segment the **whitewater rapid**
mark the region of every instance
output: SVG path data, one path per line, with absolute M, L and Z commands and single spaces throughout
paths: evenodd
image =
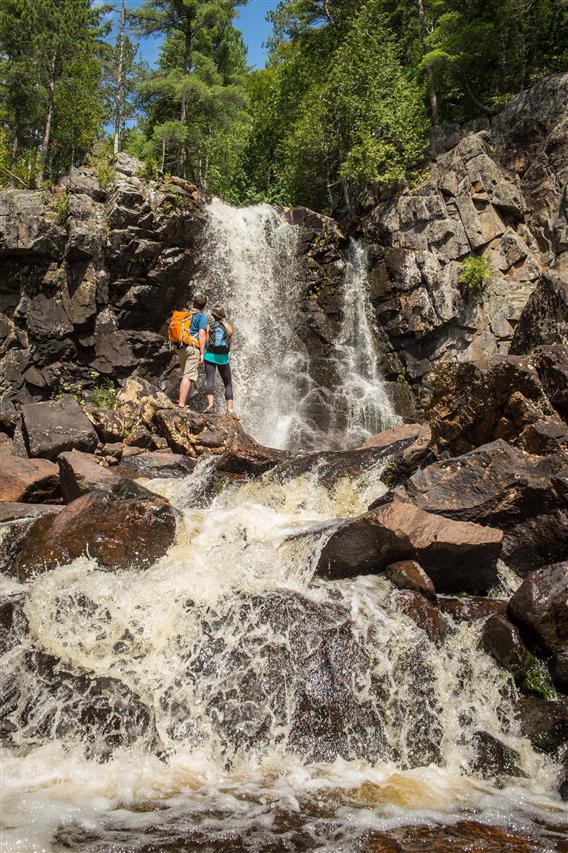
M 359 514 L 380 489 L 376 464 L 356 480 L 340 479 L 331 489 L 321 483 L 317 468 L 291 480 L 269 473 L 256 482 L 229 485 L 213 498 L 202 498 L 211 465 L 204 462 L 189 478 L 146 482 L 176 505 L 181 515 L 177 539 L 167 555 L 144 572 L 103 573 L 85 557 L 27 583 L 29 634 L 3 661 L 4 677 L 34 648 L 58 657 L 63 669 L 116 679 L 129 687 L 151 711 L 152 729 L 108 753 L 87 757 L 78 728 L 58 736 L 53 728 L 40 736 L 22 706 L 49 700 L 31 678 L 13 720 L 18 724 L 13 747 L 4 751 L 2 851 L 138 851 L 150 837 L 160 851 L 159 838 L 190 836 L 198 827 L 212 843 L 230 831 L 265 843 L 282 844 L 282 823 L 297 826 L 314 841 L 311 850 L 355 850 L 364 834 L 412 824 L 454 823 L 464 816 L 533 833 L 539 821 L 565 826 L 568 816 L 554 789 L 557 768 L 521 737 L 511 711 L 517 694 L 511 679 L 477 648 L 478 626 L 460 623 L 440 649 L 396 607 L 388 581 L 372 576 L 334 583 L 314 581 L 313 570 L 333 519 Z M 367 710 L 370 722 L 361 728 L 356 717 L 338 754 L 312 760 L 294 735 L 294 727 L 306 673 L 293 668 L 271 670 L 274 653 L 292 661 L 298 636 L 293 621 L 284 632 L 265 617 L 284 601 L 286 611 L 296 599 L 337 617 L 337 629 L 344 632 L 346 611 L 350 634 L 364 658 L 344 672 L 348 701 Z M 524 777 L 508 779 L 502 787 L 470 773 L 468 733 L 483 729 L 518 751 Z M 52 697 L 55 713 L 64 716 L 66 697 Z M 429 738 L 436 740 L 437 760 L 430 753 Z

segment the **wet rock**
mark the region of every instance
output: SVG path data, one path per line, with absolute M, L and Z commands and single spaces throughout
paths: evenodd
M 522 699 L 516 704 L 515 708 L 520 724 L 522 734 L 529 739 L 534 747 L 543 752 L 554 755 L 568 744 L 568 699 L 563 697 L 552 700 L 539 699 L 530 697 Z
M 453 521 L 423 511 L 412 505 L 397 501 L 392 502 L 368 513 L 340 524 L 324 546 L 317 567 L 317 575 L 330 578 L 350 577 L 360 574 L 381 572 L 390 564 L 399 560 L 411 559 L 418 561 L 433 582 L 437 592 L 461 592 L 484 593 L 497 581 L 496 565 L 501 549 L 503 532 L 469 523 Z
M 551 657 L 548 663 L 551 677 L 554 684 L 557 689 L 565 693 L 568 693 L 568 650 L 556 654 Z
M 147 746 L 155 748 L 155 733 L 152 715 L 136 693 L 120 681 L 116 679 L 72 672 L 58 659 L 40 651 L 32 651 L 25 656 L 22 672 L 8 674 L 4 680 L 4 699 L 0 720 L 0 731 L 4 732 L 16 723 L 17 730 L 24 731 L 28 742 L 41 744 L 48 740 L 81 742 L 88 757 L 108 758 L 113 749 L 140 741 Z M 52 712 L 54 705 L 59 709 L 57 715 Z
M 528 301 L 521 314 L 511 342 L 511 354 L 528 354 L 538 347 L 543 345 L 560 344 L 566 346 L 568 342 L 568 281 L 560 275 L 552 271 L 548 271 L 543 275 Z
M 175 410 L 159 410 L 155 416 L 156 422 L 160 430 L 166 438 L 170 447 L 176 452 L 185 453 L 193 457 L 209 453 L 221 454 L 234 445 L 243 446 L 252 445 L 252 440 L 246 434 L 236 419 L 228 415 L 203 415 L 191 411 L 175 408 Z
M 60 497 L 59 471 L 56 465 L 44 459 L 24 459 L 20 457 L 11 455 L 3 455 L 0 464 L 0 500 L 13 503 L 52 501 Z
M 407 589 L 415 591 L 434 602 L 436 601 L 436 592 L 433 584 L 431 580 L 418 563 L 414 561 L 407 560 L 394 563 L 388 566 L 385 570 L 385 575 L 394 585 L 400 589 Z
M 25 405 L 22 409 L 24 429 L 30 456 L 54 459 L 62 452 L 74 449 L 91 452 L 97 447 L 98 439 L 96 431 L 76 401 L 67 397 L 59 400 Z
M 568 455 L 558 454 L 543 457 L 531 456 L 499 439 L 459 457 L 435 463 L 418 471 L 393 493 L 399 499 L 409 500 L 423 510 L 449 518 L 491 525 L 504 531 L 503 558 L 512 569 L 523 575 L 537 567 L 568 556 Z M 385 496 L 377 503 L 384 503 L 390 496 Z
M 328 451 L 298 455 L 275 467 L 271 476 L 283 482 L 287 482 L 301 476 L 312 474 L 316 475 L 319 483 L 329 488 L 333 488 L 341 479 L 348 478 L 353 480 L 372 470 L 388 457 L 389 451 L 388 447 L 372 447 L 349 451 Z M 377 472 L 377 482 L 379 482 L 379 477 Z
M 442 614 L 437 607 L 425 599 L 423 595 L 418 592 L 408 590 L 404 590 L 394 594 L 393 598 L 397 608 L 415 622 L 418 627 L 423 631 L 434 644 L 441 645 L 449 631 L 449 627 Z
M 167 452 L 146 452 L 121 459 L 120 464 L 114 471 L 118 476 L 130 478 L 174 478 L 188 476 L 195 468 L 195 460 L 184 455 Z
M 485 778 L 492 778 L 504 776 L 524 776 L 525 774 L 519 769 L 520 759 L 520 754 L 490 734 L 484 731 L 478 731 L 472 737 L 470 743 L 475 755 L 470 763 L 472 771 L 481 775 Z
M 293 458 L 294 454 L 287 451 L 264 447 L 260 445 L 244 446 L 235 446 L 225 452 L 216 465 L 216 471 L 233 474 L 251 476 L 258 476 Z
M 95 490 L 111 490 L 118 480 L 117 476 L 106 467 L 93 455 L 74 450 L 59 455 L 58 461 L 61 483 L 61 487 L 65 501 L 69 503 L 82 495 Z
M 0 597 L 0 655 L 2 655 L 16 645 L 28 632 L 28 621 L 23 609 L 26 599 L 25 594 L 20 593 Z
M 507 613 L 508 601 L 482 597 L 469 597 L 465 596 L 456 598 L 438 596 L 438 605 L 439 609 L 451 616 L 457 621 L 464 621 L 469 623 L 495 615 L 503 616 Z
M 16 570 L 21 581 L 25 581 L 36 572 L 42 572 L 86 554 L 97 560 L 101 567 L 109 569 L 143 569 L 164 555 L 174 540 L 176 527 L 176 515 L 167 501 L 155 495 L 148 497 L 137 494 L 117 497 L 109 492 L 95 491 L 87 494 L 72 502 L 57 515 L 38 519 L 32 527 L 17 557 Z
M 482 627 L 480 639 L 480 647 L 494 658 L 497 663 L 511 673 L 516 680 L 521 679 L 525 674 L 530 664 L 530 657 L 517 628 L 503 615 L 494 614 L 487 619 Z
M 528 575 L 509 602 L 509 616 L 520 628 L 523 635 L 529 643 L 548 654 L 565 652 L 568 648 L 568 608 L 566 604 L 568 597 L 568 562 L 563 562 L 540 569 Z

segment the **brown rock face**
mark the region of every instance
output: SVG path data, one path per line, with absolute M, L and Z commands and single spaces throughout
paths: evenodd
M 388 565 L 399 560 L 410 559 L 417 560 L 433 582 L 437 592 L 461 592 L 484 593 L 497 580 L 496 564 L 500 554 L 503 535 L 501 531 L 469 523 L 452 521 L 423 511 L 412 505 L 398 501 L 394 501 L 373 511 L 340 524 L 324 546 L 316 572 L 323 577 L 338 578 L 383 571 Z
M 153 497 L 118 500 L 110 492 L 96 491 L 85 495 L 72 502 L 57 515 L 38 519 L 34 524 L 17 558 L 16 569 L 20 580 L 25 581 L 32 573 L 44 571 L 88 553 L 97 560 L 101 567 L 112 569 L 146 568 L 165 553 L 174 540 L 176 527 L 175 513 L 167 501 L 157 496 Z
M 22 410 L 24 428 L 30 456 L 54 459 L 62 452 L 74 449 L 89 452 L 94 450 L 99 442 L 96 431 L 76 401 L 67 397 L 60 400 L 25 405 Z
M 542 457 L 529 455 L 499 439 L 459 457 L 435 463 L 418 471 L 394 492 L 399 498 L 409 500 L 421 509 L 453 519 L 491 525 L 504 531 L 503 555 L 508 564 L 522 576 L 542 565 L 568 557 L 568 539 L 566 532 L 568 525 L 568 455 L 558 454 Z
M 2 456 L 0 464 L 0 501 L 15 502 L 39 502 L 52 500 L 60 496 L 59 483 L 59 474 L 57 465 L 43 459 L 26 459 L 8 454 Z
M 449 630 L 448 625 L 438 608 L 424 598 L 420 593 L 409 590 L 403 590 L 395 594 L 394 599 L 398 608 L 406 615 L 415 622 L 418 627 L 423 630 L 430 640 L 437 645 L 441 645 Z
M 509 605 L 509 617 L 517 624 L 528 641 L 547 653 L 559 653 L 568 650 L 568 561 L 540 569 L 528 575 L 511 599 Z
M 61 454 L 58 458 L 62 491 L 66 502 L 72 501 L 84 494 L 98 489 L 100 490 L 111 489 L 118 481 L 117 476 L 107 468 L 100 464 L 95 456 L 75 450 L 70 452 Z
M 408 589 L 420 593 L 432 601 L 436 601 L 436 594 L 434 586 L 431 580 L 418 563 L 414 561 L 407 560 L 394 563 L 388 566 L 385 571 L 385 575 L 394 585 L 400 589 Z
M 60 512 L 63 507 L 59 504 L 33 504 L 3 501 L 0 501 L 0 523 L 12 521 L 20 519 L 36 518 Z
M 496 356 L 474 361 L 441 365 L 433 379 L 434 390 L 428 415 L 432 427 L 433 447 L 439 455 L 460 455 L 500 437 L 512 444 L 519 444 L 524 429 L 538 420 L 558 420 L 557 415 L 545 393 L 536 370 L 529 358 L 518 356 Z

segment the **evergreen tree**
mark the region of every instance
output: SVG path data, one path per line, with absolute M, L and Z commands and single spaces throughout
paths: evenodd
M 244 89 L 245 55 L 242 40 L 231 24 L 235 9 L 241 0 L 145 0 L 141 8 L 130 15 L 137 33 L 145 36 L 163 32 L 167 37 L 161 53 L 159 70 L 148 78 L 141 87 L 141 96 L 148 115 L 145 125 L 147 138 L 161 149 L 160 156 L 163 164 L 178 174 L 189 177 L 205 188 L 215 170 L 214 164 L 221 139 L 226 137 L 230 127 L 235 129 L 246 121 L 246 101 Z

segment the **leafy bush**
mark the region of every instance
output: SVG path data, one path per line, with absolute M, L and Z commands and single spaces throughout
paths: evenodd
M 57 391 L 53 396 L 54 399 L 60 399 L 64 397 L 70 397 L 82 405 L 89 404 L 101 409 L 115 409 L 117 404 L 117 390 L 111 379 L 102 379 L 98 378 L 98 374 L 93 374 L 93 380 L 90 384 L 87 380 L 74 382 L 61 382 Z
M 86 159 L 87 164 L 95 173 L 102 190 L 106 190 L 110 184 L 115 174 L 114 157 L 111 140 L 105 139 L 96 143 Z
M 462 264 L 459 279 L 460 284 L 465 285 L 467 288 L 476 290 L 481 288 L 490 278 L 491 274 L 491 269 L 489 263 L 485 257 L 472 257 L 467 258 Z

